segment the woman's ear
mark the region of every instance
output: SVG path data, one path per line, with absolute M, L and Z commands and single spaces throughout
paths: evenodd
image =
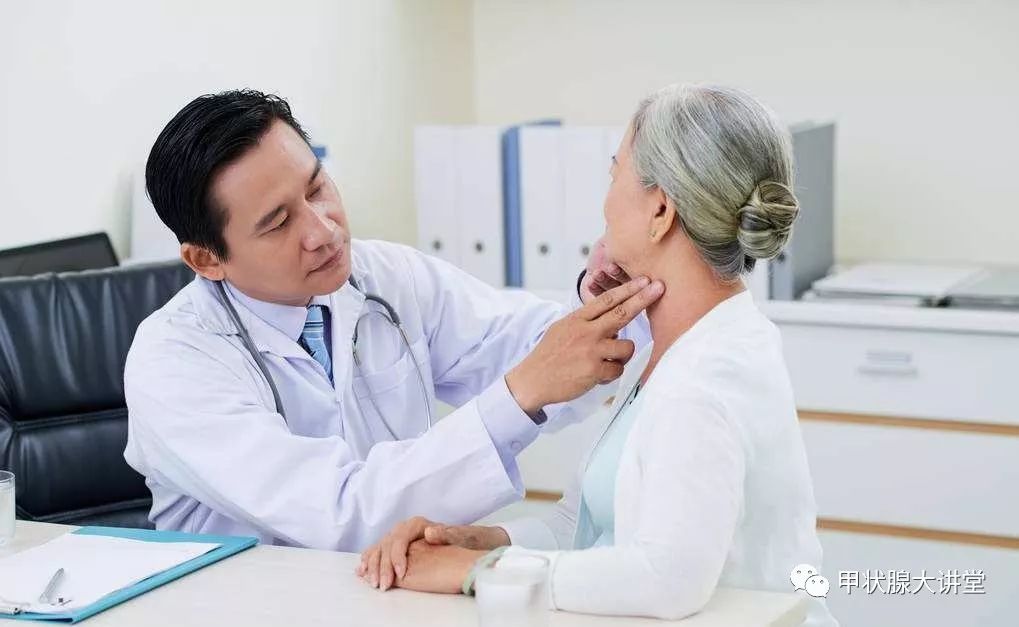
M 653 244 L 661 241 L 671 229 L 677 215 L 676 209 L 673 203 L 660 188 L 656 188 L 654 196 L 655 202 L 654 211 L 651 217 L 649 228 L 649 238 Z
M 185 264 L 189 266 L 192 270 L 202 277 L 212 281 L 219 281 L 225 279 L 225 272 L 221 261 L 213 252 L 203 247 L 188 243 L 181 244 L 181 257 Z

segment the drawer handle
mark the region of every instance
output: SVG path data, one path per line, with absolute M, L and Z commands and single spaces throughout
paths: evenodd
M 857 367 L 858 373 L 873 376 L 904 377 L 915 377 L 918 373 L 917 367 L 909 364 L 864 364 Z

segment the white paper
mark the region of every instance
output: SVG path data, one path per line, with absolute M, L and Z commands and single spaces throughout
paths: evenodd
M 942 298 L 950 289 L 975 276 L 981 272 L 981 268 L 970 266 L 945 266 L 893 263 L 866 263 L 814 282 L 812 287 L 819 293 L 842 293 L 915 296 L 933 298 Z
M 103 536 L 82 535 L 69 533 L 46 543 L 0 559 L 0 598 L 5 602 L 28 606 L 24 611 L 44 613 L 62 613 L 90 605 L 103 597 L 202 555 L 221 545 L 212 543 L 158 543 Z M 36 603 L 58 568 L 64 568 L 65 574 L 54 596 L 73 600 L 66 605 L 58 607 Z

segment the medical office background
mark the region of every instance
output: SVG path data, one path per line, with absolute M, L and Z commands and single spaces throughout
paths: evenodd
M 0 249 L 99 231 L 108 233 L 121 260 L 132 258 L 132 210 L 137 180 L 152 140 L 173 113 L 197 94 L 250 86 L 286 96 L 316 142 L 328 148 L 328 166 L 342 192 L 355 236 L 418 245 L 414 129 L 424 125 L 509 125 L 551 117 L 569 126 L 622 126 L 646 92 L 672 82 L 704 81 L 736 85 L 760 97 L 787 122 L 828 121 L 836 123 L 833 255 L 837 269 L 867 263 L 1006 268 L 1019 265 L 1019 203 L 1015 185 L 1019 136 L 1019 3 L 1011 1 L 599 1 L 395 0 L 365 1 L 292 0 L 288 2 L 176 1 L 0 2 L 0 180 L 3 202 Z M 821 320 L 811 311 L 784 302 L 769 309 L 783 331 L 815 480 L 832 610 L 844 625 L 923 624 L 1013 624 L 1019 614 L 1019 512 L 1014 487 L 1019 477 L 1019 396 L 1012 390 L 1019 360 L 1019 312 L 945 312 L 898 307 L 886 315 L 843 307 Z M 534 497 L 518 508 L 546 508 L 582 447 L 583 427 L 541 440 L 524 455 L 525 477 Z M 842 571 L 873 579 L 877 572 L 922 572 L 981 570 L 983 590 L 906 592 L 837 585 Z M 868 346 L 906 356 L 908 367 L 886 378 L 864 376 L 853 352 Z

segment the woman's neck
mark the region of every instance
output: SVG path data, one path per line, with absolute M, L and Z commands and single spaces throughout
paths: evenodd
M 720 303 L 745 290 L 742 281 L 728 283 L 720 282 L 707 265 L 698 259 L 695 263 L 677 263 L 654 274 L 651 278 L 662 280 L 666 288 L 663 296 L 646 310 L 654 346 L 650 359 L 640 380 L 642 387 L 666 351 L 687 331 L 698 321 Z

